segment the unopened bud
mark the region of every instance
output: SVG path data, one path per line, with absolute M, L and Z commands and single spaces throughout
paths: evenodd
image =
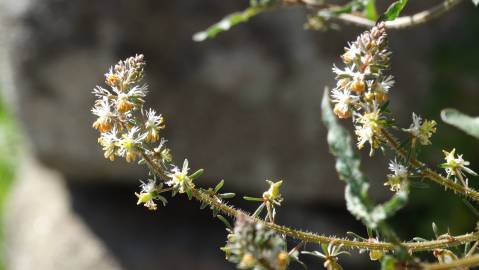
M 335 105 L 333 110 L 334 112 L 339 118 L 344 119 L 351 117 L 352 113 L 347 106 L 344 106 L 338 103 L 338 104 Z
M 351 85 L 351 89 L 358 94 L 362 94 L 365 90 L 366 86 L 364 81 L 359 79 L 355 79 L 352 83 Z
M 347 50 L 342 56 L 343 62 L 346 64 L 352 63 L 355 59 L 356 58 L 356 54 L 351 51 L 352 50 Z

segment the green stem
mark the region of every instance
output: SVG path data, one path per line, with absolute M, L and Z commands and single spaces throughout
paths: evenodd
M 267 228 L 290 237 L 304 242 L 315 243 L 321 243 L 328 244 L 332 242 L 337 245 L 345 245 L 343 247 L 363 249 L 378 250 L 393 251 L 397 245 L 387 242 L 382 242 L 372 243 L 365 241 L 358 241 L 320 235 L 309 232 L 305 232 L 262 220 L 258 218 L 250 216 L 248 213 L 244 212 L 222 202 L 219 198 L 200 189 L 192 188 L 191 191 L 193 197 L 197 200 L 210 206 L 214 209 L 222 213 L 231 217 L 236 217 L 242 215 L 248 216 L 251 221 L 257 224 L 262 224 Z M 432 250 L 438 248 L 446 248 L 463 244 L 468 242 L 479 241 L 479 232 L 475 232 L 445 239 L 420 242 L 405 242 L 401 244 L 409 251 L 414 252 Z M 163 178 L 166 174 L 161 169 L 148 155 L 143 154 L 143 157 L 153 171 L 159 176 L 165 180 L 169 178 Z
M 463 269 L 469 267 L 478 266 L 479 264 L 479 255 L 474 255 L 472 256 L 463 258 L 447 263 L 424 264 L 423 265 L 423 269 L 426 270 L 436 270 L 457 269 Z
M 469 257 L 473 255 L 473 254 L 476 250 L 478 246 L 479 242 L 477 240 L 474 244 L 465 256 L 465 257 Z
M 410 157 L 410 164 L 416 169 L 422 170 L 422 176 L 445 187 L 446 189 L 448 188 L 464 196 L 472 199 L 479 202 L 479 192 L 473 189 L 464 186 L 454 182 L 429 168 L 423 163 L 414 157 Z M 394 136 L 385 129 L 381 130 L 383 136 L 390 148 L 396 152 L 405 159 L 407 155 L 406 150 L 402 148 Z

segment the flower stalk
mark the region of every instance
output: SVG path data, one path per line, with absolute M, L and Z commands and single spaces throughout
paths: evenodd
M 475 201 L 479 201 L 479 192 L 471 188 L 454 182 L 441 175 L 435 171 L 429 168 L 423 163 L 415 158 L 409 156 L 409 161 L 410 165 L 416 169 L 421 170 L 421 176 L 434 182 L 440 185 L 445 187 L 446 189 L 450 189 L 457 193 L 462 195 Z M 408 152 L 403 148 L 402 148 L 397 140 L 390 132 L 385 129 L 382 129 L 381 132 L 385 141 L 389 147 L 399 155 L 406 159 L 408 158 Z
M 252 216 L 241 210 L 237 209 L 230 205 L 224 203 L 216 197 L 212 196 L 201 189 L 193 188 L 191 190 L 193 198 L 212 207 L 219 212 L 232 217 L 245 216 L 254 223 L 263 225 L 267 228 L 275 231 L 278 233 L 283 234 L 293 239 L 297 239 L 306 243 L 316 243 L 342 245 L 346 248 L 350 248 L 374 250 L 393 251 L 397 245 L 386 242 L 358 241 L 334 237 L 330 237 L 309 232 L 306 232 L 269 222 L 263 220 Z M 479 232 L 476 232 L 457 236 L 447 239 L 435 240 L 419 242 L 403 242 L 402 244 L 409 252 L 417 252 L 431 250 L 438 248 L 446 248 L 461 245 L 468 242 L 473 242 L 479 240 Z M 145 160 L 158 176 L 164 175 L 164 173 L 156 170 L 159 168 L 146 154 Z
M 262 203 L 257 214 L 251 215 L 224 202 L 233 197 L 233 193 L 218 194 L 223 184 L 222 180 L 215 188 L 201 189 L 192 182 L 203 174 L 203 168 L 189 175 L 189 164 L 186 158 L 181 168 L 175 165 L 164 138 L 160 138 L 160 130 L 165 128 L 163 117 L 152 110 L 145 110 L 144 105 L 147 87 L 141 83 L 145 63 L 142 54 L 120 62 L 106 74 L 106 83 L 112 90 L 96 87 L 93 92 L 98 98 L 91 112 L 98 117 L 92 126 L 100 132 L 99 142 L 103 149 L 105 158 L 112 160 L 120 156 L 130 163 L 139 160 L 139 164 L 146 164 L 153 178 L 142 183 L 140 193 L 136 193 L 137 203 L 151 210 L 157 210 L 157 201 L 166 206 L 167 201 L 162 193 L 183 194 L 202 203 L 202 208 L 209 206 L 215 216 L 227 224 L 229 231 L 233 231 L 227 220 L 221 214 L 237 219 L 236 224 L 248 224 L 249 231 L 235 230 L 225 249 L 232 262 L 236 262 L 241 269 L 281 270 L 298 257 L 287 252 L 285 237 L 297 240 L 301 243 L 314 243 L 323 245 L 323 253 L 317 251 L 301 253 L 316 255 L 325 259 L 325 267 L 329 269 L 341 269 L 336 256 L 342 254 L 341 248 L 368 250 L 373 261 L 398 253 L 411 254 L 423 251 L 434 251 L 438 258 L 448 252 L 450 248 L 472 242 L 476 242 L 464 258 L 441 264 L 423 264 L 423 269 L 449 269 L 444 267 L 467 267 L 479 264 L 479 255 L 474 255 L 479 239 L 479 231 L 456 236 L 439 237 L 435 240 L 401 242 L 385 223 L 385 219 L 402 207 L 407 200 L 408 182 L 412 166 L 419 174 L 472 199 L 479 201 L 479 192 L 468 187 L 464 172 L 475 175 L 461 155 L 455 156 L 454 150 L 447 154 L 444 166 L 449 175 L 455 176 L 463 185 L 455 182 L 427 167 L 401 146 L 387 128 L 392 124 L 386 110 L 389 91 L 393 84 L 393 78 L 384 74 L 389 62 L 390 53 L 387 48 L 387 37 L 383 23 L 359 36 L 356 42 L 350 44 L 342 58 L 347 67 L 343 70 L 334 67 L 339 82 L 331 95 L 336 104 L 334 110 L 329 107 L 328 119 L 324 121 L 328 128 L 328 142 L 344 171 L 340 176 L 347 184 L 345 192 L 349 210 L 370 229 L 377 230 L 382 238 L 352 239 L 333 237 L 302 231 L 275 223 L 276 208 L 284 200 L 279 190 L 284 181 L 268 181 L 269 189 L 262 194 L 262 198 L 251 198 Z M 392 200 L 382 205 L 376 205 L 367 195 L 367 180 L 359 168 L 359 160 L 350 146 L 350 138 L 334 119 L 334 114 L 340 118 L 352 118 L 356 126 L 357 146 L 361 149 L 366 142 L 370 147 L 370 155 L 382 144 L 388 144 L 407 164 L 391 162 L 387 185 L 396 193 Z M 407 131 L 423 145 L 429 144 L 431 135 L 435 130 L 435 122 L 421 119 L 413 114 L 413 125 Z M 263 236 L 263 241 L 250 241 L 256 233 Z M 236 241 L 235 236 L 247 237 L 249 243 Z M 259 216 L 264 207 L 268 211 L 264 219 Z M 156 142 L 160 142 L 155 148 L 151 145 Z M 333 142 L 332 137 L 341 139 Z

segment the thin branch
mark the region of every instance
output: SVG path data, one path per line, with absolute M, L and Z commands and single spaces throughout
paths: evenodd
M 472 256 L 475 252 L 478 246 L 479 242 L 479 241 L 476 241 L 474 244 L 465 256 L 466 257 L 468 257 Z
M 476 255 L 472 256 L 458 259 L 448 263 L 423 264 L 423 269 L 426 270 L 437 270 L 458 269 L 463 269 L 469 267 L 478 266 L 479 264 L 479 255 Z
M 422 170 L 422 176 L 435 182 L 441 185 L 454 191 L 455 192 L 479 202 L 479 192 L 475 190 L 470 188 L 454 182 L 429 168 L 423 163 L 413 157 L 410 157 L 409 162 L 414 168 Z M 382 129 L 382 134 L 390 148 L 406 159 L 408 153 L 400 145 L 391 133 L 384 129 Z
M 392 243 L 384 242 L 376 242 L 358 241 L 320 235 L 309 232 L 305 232 L 262 220 L 251 216 L 244 212 L 224 203 L 221 199 L 200 189 L 192 188 L 191 191 L 193 197 L 197 200 L 210 206 L 214 209 L 222 213 L 231 217 L 236 217 L 240 215 L 245 215 L 253 222 L 257 224 L 262 224 L 267 228 L 290 237 L 304 242 L 315 243 L 323 243 L 328 244 L 332 242 L 337 245 L 344 245 L 344 247 L 352 248 L 391 251 L 395 249 L 396 245 Z M 401 244 L 409 251 L 412 252 L 425 251 L 437 248 L 446 248 L 463 244 L 468 242 L 479 241 L 479 232 L 476 232 L 452 237 L 447 239 L 419 242 L 405 242 Z M 147 155 L 143 153 L 143 157 L 150 167 L 159 177 L 163 178 L 165 174 L 157 164 Z
M 391 29 L 402 29 L 415 26 L 421 24 L 425 23 L 431 20 L 440 16 L 462 2 L 464 0 L 446 0 L 438 5 L 426 10 L 419 12 L 413 15 L 399 17 L 392 21 L 385 22 L 386 28 Z M 347 13 L 336 16 L 332 16 L 331 19 L 336 20 L 342 21 L 348 23 L 364 27 L 370 28 L 374 26 L 376 22 L 360 16 L 352 14 Z

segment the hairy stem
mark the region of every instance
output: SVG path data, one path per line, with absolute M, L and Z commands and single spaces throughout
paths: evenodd
M 474 190 L 470 188 L 454 182 L 441 175 L 433 170 L 429 168 L 423 163 L 414 157 L 409 157 L 409 161 L 412 166 L 416 169 L 421 170 L 423 177 L 428 179 L 441 185 L 454 191 L 455 192 L 479 202 L 479 192 Z M 394 136 L 385 129 L 382 129 L 382 134 L 390 148 L 396 152 L 405 159 L 408 159 L 407 151 L 402 148 Z
M 479 255 L 474 255 L 472 256 L 463 258 L 447 263 L 424 264 L 423 265 L 423 269 L 426 270 L 436 270 L 457 269 L 462 269 L 479 265 Z
M 363 249 L 393 251 L 397 245 L 387 242 L 376 242 L 358 241 L 320 235 L 291 228 L 273 223 L 254 217 L 243 211 L 226 204 L 222 200 L 215 196 L 200 189 L 192 188 L 191 193 L 194 198 L 199 201 L 205 203 L 223 214 L 233 217 L 244 215 L 248 217 L 251 221 L 257 224 L 262 224 L 267 228 L 289 237 L 303 242 L 316 243 L 323 243 L 328 244 L 332 242 L 337 245 L 345 245 L 343 247 Z M 409 251 L 414 252 L 432 250 L 436 248 L 445 248 L 479 240 L 479 232 L 475 232 L 445 239 L 420 242 L 405 242 L 401 244 Z M 158 165 L 154 161 L 151 157 L 143 153 L 143 157 L 151 169 L 160 177 L 167 181 L 166 175 Z

